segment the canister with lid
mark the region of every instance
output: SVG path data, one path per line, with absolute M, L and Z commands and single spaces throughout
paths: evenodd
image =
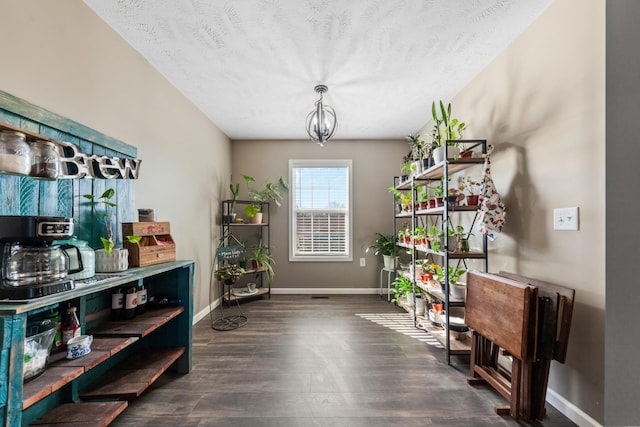
M 26 135 L 20 132 L 8 130 L 0 130 L 0 172 L 4 173 L 24 175 L 28 175 L 31 168 L 31 154 L 29 145 L 26 141 Z
M 32 158 L 30 171 L 29 175 L 32 177 L 50 179 L 57 179 L 59 175 L 59 157 L 54 142 L 37 140 L 29 142 Z

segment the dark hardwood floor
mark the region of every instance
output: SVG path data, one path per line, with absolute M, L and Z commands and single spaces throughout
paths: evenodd
M 451 366 L 446 364 L 442 350 L 419 340 L 366 319 L 356 314 L 404 313 L 376 295 L 342 296 L 332 295 L 326 299 L 303 296 L 276 295 L 240 305 L 249 319 L 244 327 L 230 331 L 217 331 L 212 328 L 209 316 L 195 325 L 193 333 L 193 370 L 189 375 L 165 374 L 114 421 L 113 426 L 158 426 L 308 427 L 473 426 L 571 426 L 575 425 L 547 403 L 547 416 L 543 421 L 532 423 L 518 422 L 495 414 L 494 405 L 507 403 L 502 397 L 488 387 L 467 385 L 468 357 L 454 358 Z M 213 314 L 220 315 L 219 307 Z

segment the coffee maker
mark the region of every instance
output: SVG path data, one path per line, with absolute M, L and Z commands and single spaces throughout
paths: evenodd
M 71 245 L 53 245 L 53 240 L 68 239 L 73 235 L 74 227 L 73 219 L 64 217 L 34 216 L 0 216 L 0 256 L 2 276 L 2 282 L 0 286 L 0 299 L 19 300 L 31 299 L 69 290 L 75 287 L 74 281 L 66 276 L 82 270 L 81 261 L 78 269 L 69 270 L 69 257 L 66 251 L 74 249 L 78 251 L 78 259 L 82 259 L 78 248 Z

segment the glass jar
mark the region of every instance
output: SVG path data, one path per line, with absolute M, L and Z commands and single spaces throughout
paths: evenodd
M 32 177 L 50 179 L 57 179 L 59 175 L 59 156 L 56 150 L 56 146 L 53 142 L 47 141 L 33 141 L 29 143 L 31 151 L 31 166 L 29 175 Z
M 31 159 L 30 148 L 26 140 L 26 135 L 20 132 L 8 130 L 0 130 L 0 172 L 4 173 L 24 175 L 28 175 L 31 168 Z

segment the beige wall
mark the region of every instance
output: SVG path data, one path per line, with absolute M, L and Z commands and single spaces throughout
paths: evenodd
M 492 176 L 507 206 L 507 223 L 504 232 L 490 246 L 489 271 L 505 270 L 576 288 L 576 302 L 566 365 L 553 363 L 549 387 L 599 422 L 603 422 L 604 371 L 605 227 L 604 155 L 605 151 L 605 0 L 558 0 L 495 60 L 452 100 L 454 115 L 469 123 L 467 137 L 487 138 L 495 147 L 492 163 Z M 580 231 L 552 231 L 552 208 L 573 207 L 580 208 Z M 428 124 L 422 132 L 431 131 Z
M 233 173 L 234 181 L 241 183 L 241 198 L 247 198 L 245 182 L 241 180 L 241 174 L 251 175 L 261 184 L 267 179 L 276 180 L 279 176 L 288 177 L 288 159 L 353 159 L 353 262 L 288 262 L 288 200 L 279 208 L 272 208 L 271 229 L 272 253 L 276 262 L 273 287 L 281 291 L 290 292 L 294 289 L 334 288 L 333 292 L 341 291 L 368 288 L 378 287 L 378 259 L 371 253 L 365 253 L 366 248 L 373 242 L 376 232 L 392 233 L 392 197 L 387 188 L 393 184 L 393 176 L 399 174 L 402 156 L 407 154 L 409 147 L 404 140 L 377 141 L 336 139 L 329 142 L 323 147 L 306 140 L 266 141 L 234 141 L 232 145 Z M 359 267 L 360 257 L 366 258 L 366 267 Z
M 34 104 L 71 119 L 138 148 L 138 157 L 143 160 L 139 179 L 135 185 L 136 207 L 156 207 L 158 220 L 171 221 L 172 235 L 176 241 L 178 258 L 196 260 L 195 294 L 195 312 L 200 311 L 209 304 L 209 283 L 212 242 L 217 242 L 219 230 L 215 222 L 221 191 L 227 188 L 230 171 L 230 145 L 228 139 L 153 68 L 79 0 L 56 2 L 0 0 L 0 7 L 4 18 L 0 30 L 3 60 L 0 69 L 0 89 Z

